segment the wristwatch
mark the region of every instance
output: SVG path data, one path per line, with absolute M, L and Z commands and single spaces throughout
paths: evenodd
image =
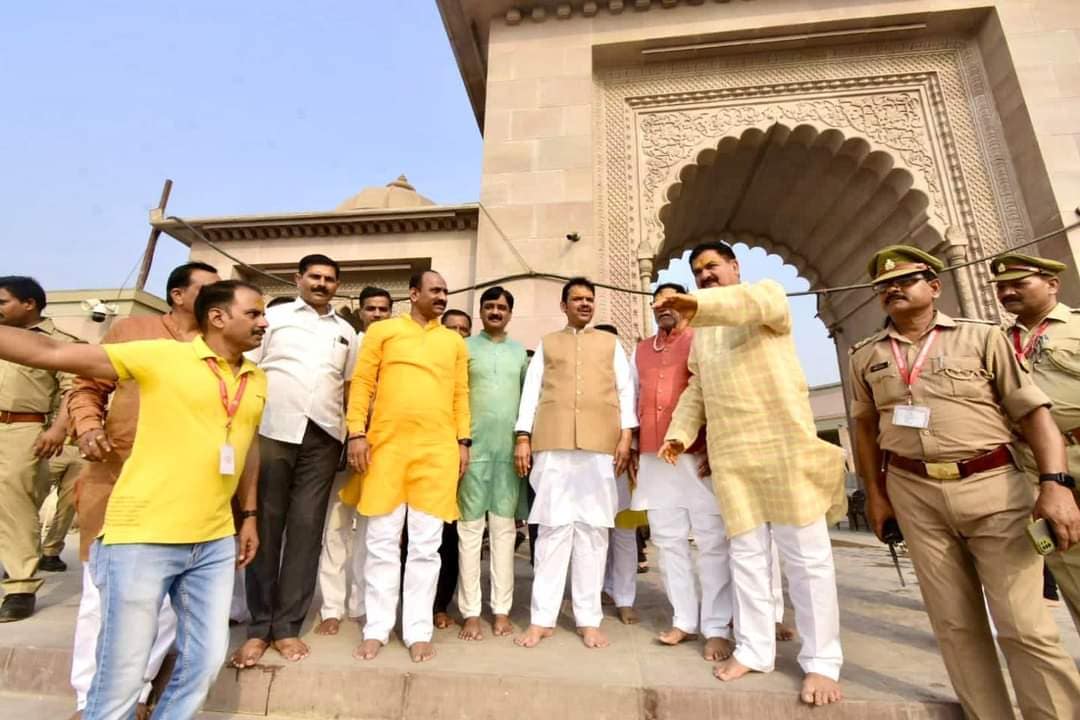
M 257 510 L 242 510 L 238 512 L 238 516 L 243 520 L 250 518 L 257 518 Z
M 1072 490 L 1076 490 L 1076 481 L 1072 476 L 1066 473 L 1049 473 L 1047 474 L 1040 474 L 1039 479 L 1040 485 L 1045 482 L 1054 482 Z
M 462 438 L 457 440 L 458 444 L 469 449 L 472 445 L 472 440 L 469 438 Z

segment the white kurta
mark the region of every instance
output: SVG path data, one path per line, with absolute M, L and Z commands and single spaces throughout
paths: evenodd
M 619 504 L 612 455 L 582 450 L 549 450 L 535 453 L 530 482 L 537 495 L 528 519 L 530 523 L 551 526 L 561 526 L 579 522 L 598 527 L 613 527 Z M 522 432 L 531 432 L 541 392 L 544 363 L 543 348 L 540 342 L 530 363 L 523 386 L 518 418 L 515 429 Z M 616 342 L 612 360 L 619 404 L 621 430 L 637 427 L 635 399 L 630 367 L 620 346 Z

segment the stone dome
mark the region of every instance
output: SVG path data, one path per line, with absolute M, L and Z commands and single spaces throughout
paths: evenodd
M 389 183 L 384 187 L 367 187 L 344 201 L 335 210 L 342 212 L 358 210 L 397 208 L 409 208 L 436 205 L 433 201 L 417 192 L 404 175 L 400 175 L 397 179 Z

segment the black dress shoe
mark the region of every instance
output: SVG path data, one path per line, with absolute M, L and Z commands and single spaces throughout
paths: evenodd
M 65 572 L 68 568 L 67 564 L 58 556 L 53 556 L 45 555 L 41 557 L 38 566 L 39 570 L 51 572 Z
M 9 593 L 4 598 L 2 605 L 0 605 L 0 623 L 18 621 L 29 617 L 33 614 L 35 606 L 35 595 L 32 593 Z

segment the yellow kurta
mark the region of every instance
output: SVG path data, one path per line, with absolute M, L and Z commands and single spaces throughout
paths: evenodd
M 450 522 L 458 517 L 456 497 L 459 471 L 458 439 L 470 437 L 468 354 L 463 338 L 434 320 L 422 327 L 407 315 L 373 324 L 364 335 L 350 388 L 347 421 L 350 436 L 366 432 L 373 456 L 365 476 L 354 475 L 340 496 L 344 503 L 355 506 L 363 516 L 376 516 L 390 513 L 402 503 Z M 374 404 L 369 427 L 369 408 Z
M 740 284 L 695 292 L 700 307 L 692 323 L 696 330 L 688 363 L 693 376 L 679 401 L 666 437 L 690 446 L 707 420 L 708 453 L 716 497 L 730 536 L 735 536 L 768 522 L 803 527 L 828 514 L 830 522 L 845 511 L 843 450 L 817 437 L 806 383 L 793 343 L 789 305 L 782 286 L 768 279 L 752 285 Z

